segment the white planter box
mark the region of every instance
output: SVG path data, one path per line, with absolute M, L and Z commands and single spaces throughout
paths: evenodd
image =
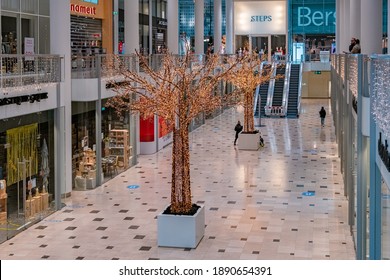
M 239 134 L 238 143 L 238 148 L 244 150 L 258 150 L 259 148 L 259 141 L 260 137 L 259 133 L 252 134 L 245 134 L 241 133 Z
M 192 216 L 186 215 L 181 215 L 159 214 L 157 217 L 158 227 L 157 225 L 158 237 L 158 246 L 170 247 L 191 248 L 196 248 L 202 238 L 203 238 L 205 229 L 205 219 L 204 206 L 201 206 L 198 210 L 196 214 Z

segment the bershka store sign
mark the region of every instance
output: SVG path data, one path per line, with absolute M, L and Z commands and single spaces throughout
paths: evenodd
M 277 34 L 282 35 L 286 34 L 286 1 L 242 1 L 234 3 L 234 27 L 236 35 L 248 35 Z
M 92 16 L 96 15 L 96 7 L 91 7 L 83 5 L 75 4 L 71 4 L 70 7 L 71 12 L 74 12 L 79 13 L 85 15 L 92 15 Z

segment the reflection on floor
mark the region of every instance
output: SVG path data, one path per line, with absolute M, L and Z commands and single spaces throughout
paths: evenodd
M 97 189 L 83 192 L 75 192 L 65 201 L 66 207 L 8 241 L 0 245 L 0 259 L 207 259 L 272 259 L 276 260 L 299 259 L 355 259 L 355 252 L 347 220 L 347 201 L 343 194 L 343 183 L 328 100 L 304 100 L 300 119 L 262 119 L 261 132 L 265 141 L 265 147 L 257 151 L 242 151 L 233 146 L 235 123 L 239 120 L 243 121 L 242 112 L 231 108 L 193 132 L 190 137 L 191 153 L 191 177 L 194 202 L 205 205 L 206 215 L 206 226 L 204 238 L 196 249 L 161 248 L 157 246 L 157 228 L 156 215 L 169 204 L 170 194 L 171 147 L 166 148 L 155 155 L 140 156 L 138 164 Z M 328 111 L 325 128 L 321 128 L 318 111 L 322 105 Z M 140 188 L 127 188 L 137 184 Z

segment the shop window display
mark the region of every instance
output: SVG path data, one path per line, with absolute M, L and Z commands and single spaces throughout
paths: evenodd
M 102 141 L 99 146 L 96 142 L 96 117 L 95 104 L 78 104 L 73 107 L 81 106 L 77 110 L 81 113 L 73 115 L 72 120 L 72 141 L 73 153 L 72 158 L 73 180 L 73 188 L 76 190 L 86 190 L 98 187 L 98 176 L 100 176 L 101 182 L 105 182 L 127 169 L 133 165 L 133 146 L 130 142 L 131 131 L 130 130 L 129 116 L 119 116 L 111 109 L 104 107 L 104 102 L 103 100 L 102 114 L 101 133 Z M 98 149 L 101 149 L 101 174 L 97 174 L 97 162 L 98 164 L 97 153 Z
M 0 242 L 8 239 L 35 222 L 42 219 L 50 214 L 54 211 L 54 179 L 54 153 L 53 149 L 54 143 L 54 134 L 52 114 L 49 112 L 41 112 L 43 113 L 34 114 L 5 120 L 0 130 L 0 161 L 1 165 L 0 172 Z

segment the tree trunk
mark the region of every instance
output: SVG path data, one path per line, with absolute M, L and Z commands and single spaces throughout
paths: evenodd
M 179 129 L 175 129 L 173 133 L 172 163 L 172 175 L 171 198 L 171 212 L 177 214 L 185 214 L 190 212 L 192 205 L 191 197 L 190 178 L 190 170 L 189 147 L 189 138 L 188 125 L 182 125 Z
M 244 127 L 243 131 L 246 132 L 253 132 L 254 130 L 254 112 L 253 107 L 254 99 L 254 95 L 253 91 L 246 91 L 244 97 L 245 95 L 244 106 Z

